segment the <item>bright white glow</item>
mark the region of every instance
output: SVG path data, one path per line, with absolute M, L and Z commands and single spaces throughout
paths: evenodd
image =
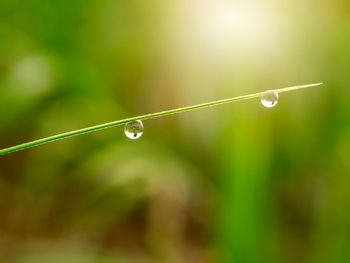
M 224 48 L 233 45 L 265 45 L 269 43 L 274 34 L 275 24 L 272 20 L 273 14 L 263 2 L 249 0 L 243 1 L 215 0 L 209 0 L 205 1 L 197 1 L 197 14 L 194 18 L 197 25 L 197 30 L 204 42 L 220 48 Z

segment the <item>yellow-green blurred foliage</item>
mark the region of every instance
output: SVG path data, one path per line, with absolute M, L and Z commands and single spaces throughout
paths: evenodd
M 263 108 L 257 99 L 143 122 L 146 130 L 140 140 L 131 141 L 124 136 L 122 126 L 61 141 L 0 157 L 0 262 L 76 262 L 80 263 L 103 262 L 350 262 L 350 88 L 350 2 L 345 0 L 262 0 L 164 0 L 0 0 L 0 148 L 66 131 L 146 113 L 277 88 L 323 81 L 325 86 L 281 94 L 279 104 L 273 109 Z

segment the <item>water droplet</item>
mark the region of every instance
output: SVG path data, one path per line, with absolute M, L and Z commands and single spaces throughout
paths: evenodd
M 125 126 L 124 131 L 126 136 L 130 139 L 136 139 L 140 138 L 143 133 L 144 128 L 143 123 L 139 120 L 135 121 L 132 121 L 125 124 Z
M 268 108 L 272 108 L 273 107 L 277 104 L 279 96 L 278 93 L 270 93 L 268 94 L 262 95 L 261 97 L 261 101 L 262 105 Z

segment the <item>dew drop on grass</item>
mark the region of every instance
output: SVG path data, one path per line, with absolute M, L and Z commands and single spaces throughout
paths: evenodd
M 262 105 L 268 108 L 272 108 L 273 107 L 277 104 L 279 96 L 278 93 L 269 93 L 271 94 L 266 94 L 261 96 L 261 101 Z
M 130 139 L 137 139 L 141 137 L 143 133 L 144 128 L 143 123 L 139 120 L 135 121 L 132 121 L 125 124 L 124 131 L 126 136 Z

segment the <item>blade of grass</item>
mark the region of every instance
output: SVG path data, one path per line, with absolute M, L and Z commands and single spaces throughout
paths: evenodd
M 316 83 L 314 84 L 302 85 L 279 89 L 266 91 L 242 96 L 209 102 L 190 106 L 163 111 L 129 118 L 111 122 L 76 130 L 63 133 L 40 139 L 21 144 L 0 150 L 0 156 L 17 151 L 37 146 L 58 140 L 65 138 L 83 134 L 104 129 L 124 124 L 133 121 L 140 120 L 144 120 L 185 112 L 202 108 L 243 100 L 255 98 L 259 97 L 263 95 L 274 93 L 280 93 L 305 88 L 322 85 L 324 83 Z

